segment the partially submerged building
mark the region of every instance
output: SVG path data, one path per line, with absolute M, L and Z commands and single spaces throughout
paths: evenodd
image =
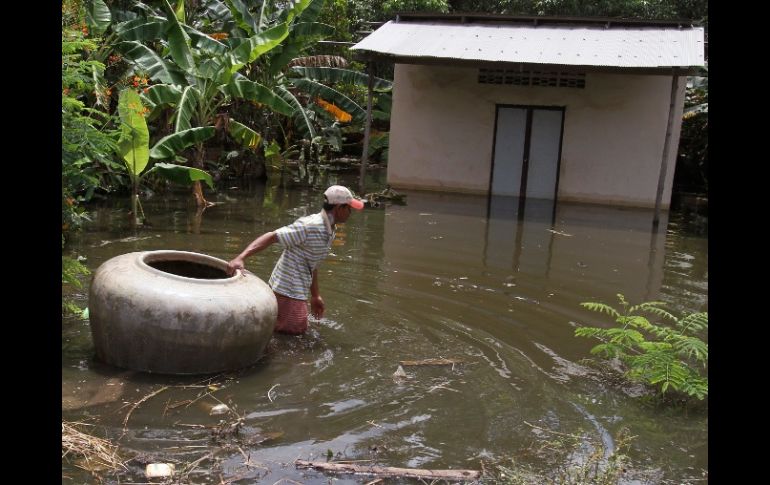
M 388 170 L 388 183 L 395 188 L 420 189 L 632 206 L 665 208 L 669 206 L 683 110 L 686 77 L 704 65 L 704 28 L 679 22 L 474 15 L 433 15 L 407 14 L 388 22 L 353 47 L 359 60 L 386 60 L 395 64 Z

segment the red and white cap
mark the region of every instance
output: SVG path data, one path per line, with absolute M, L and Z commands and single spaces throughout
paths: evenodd
M 340 185 L 332 185 L 324 192 L 324 196 L 327 203 L 332 204 L 346 204 L 354 209 L 359 210 L 363 209 L 364 205 L 363 201 L 355 197 L 349 189 Z

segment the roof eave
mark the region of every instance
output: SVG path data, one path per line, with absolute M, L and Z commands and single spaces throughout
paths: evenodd
M 430 65 L 437 65 L 463 67 L 488 68 L 514 68 L 526 70 L 531 70 L 557 68 L 563 72 L 594 72 L 632 74 L 661 75 L 670 75 L 675 72 L 679 75 L 696 76 L 700 71 L 699 66 L 672 66 L 650 67 L 627 67 L 617 66 L 583 65 L 542 64 L 513 62 L 496 62 L 450 58 L 407 56 L 402 56 L 362 50 L 353 50 L 353 60 L 360 62 L 381 62 L 399 64 Z
M 583 25 L 603 25 L 607 27 L 629 26 L 638 27 L 680 27 L 702 26 L 702 22 L 690 19 L 647 19 L 612 17 L 549 16 L 523 15 L 506 15 L 482 13 L 456 12 L 442 14 L 429 12 L 394 12 L 395 21 L 436 21 L 462 23 L 499 21 L 511 23 L 539 25 L 564 24 Z

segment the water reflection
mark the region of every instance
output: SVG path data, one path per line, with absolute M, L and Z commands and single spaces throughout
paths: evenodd
M 605 441 L 627 425 L 637 437 L 631 454 L 639 464 L 659 474 L 647 482 L 685 479 L 708 467 L 707 419 L 703 410 L 687 414 L 650 408 L 632 397 L 634 389 L 614 386 L 580 360 L 588 356 L 593 342 L 573 337 L 575 324 L 608 324 L 578 305 L 585 300 L 615 304 L 617 292 L 634 301 L 663 299 L 680 311 L 707 311 L 707 241 L 687 231 L 676 213 L 652 232 L 652 211 L 530 201 L 522 209 L 516 199 L 408 192 L 407 205 L 363 210 L 339 228 L 330 258 L 321 266 L 320 285 L 328 309 L 324 319 L 312 323 L 306 337 L 275 338 L 258 367 L 237 374 L 216 397 L 234 404 L 252 429 L 282 434 L 273 441 L 244 449 L 265 462 L 280 463 L 324 457 L 329 449 L 347 459 L 374 459 L 385 465 L 467 469 L 479 460 L 529 455 L 548 435 L 534 431 L 540 428 Z M 194 209 L 184 197 L 144 202 L 150 226 L 131 231 L 123 206 L 98 208 L 94 221 L 72 244 L 92 270 L 112 256 L 138 250 L 171 249 L 198 251 L 229 260 L 256 236 L 320 209 L 320 195 L 328 180 L 320 180 L 314 188 L 298 188 L 285 179 L 271 185 L 229 189 L 216 196 L 222 204 L 206 209 L 196 222 Z M 104 369 L 92 361 L 88 326 L 70 320 L 63 326 L 63 402 L 67 402 L 65 417 L 72 420 L 95 414 L 112 437 L 122 434 L 123 402 L 134 402 L 171 380 Z M 179 424 L 211 424 L 209 414 L 193 405 L 164 411 L 165 403 L 196 399 L 195 389 L 177 389 L 134 410 L 123 444 L 137 450 L 167 450 L 167 441 L 204 440 L 200 433 Z M 452 367 L 407 367 L 405 380 L 392 378 L 400 361 L 439 357 L 462 359 L 466 363 Z M 275 247 L 248 261 L 248 269 L 267 280 L 280 251 Z M 267 480 L 287 477 L 307 483 L 326 483 L 321 475 L 308 476 L 279 466 Z

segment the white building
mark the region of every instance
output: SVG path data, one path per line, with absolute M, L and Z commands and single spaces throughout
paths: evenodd
M 704 64 L 704 29 L 689 24 L 605 19 L 408 14 L 387 23 L 352 48 L 360 60 L 388 60 L 395 63 L 388 171 L 388 183 L 395 188 L 448 191 L 644 207 L 669 207 L 682 115 L 686 77 Z

